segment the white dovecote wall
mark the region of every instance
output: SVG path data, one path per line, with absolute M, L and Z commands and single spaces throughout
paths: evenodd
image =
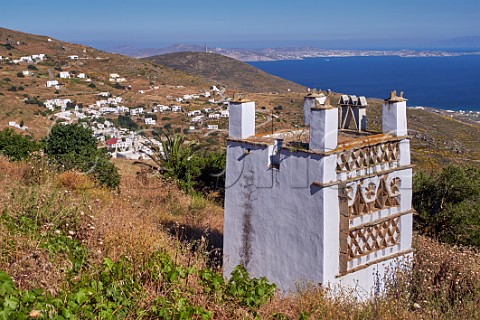
M 303 104 L 304 112 L 304 125 L 309 127 L 310 123 L 310 111 L 312 107 L 317 107 L 325 104 L 326 98 L 327 98 L 324 94 L 312 93 L 308 93 L 304 98 L 304 106 Z
M 229 277 L 234 267 L 242 263 L 252 277 L 266 277 L 283 291 L 296 291 L 307 283 L 324 286 L 350 288 L 360 298 L 366 298 L 382 287 L 385 276 L 397 266 L 407 262 L 412 255 L 412 169 L 410 165 L 410 147 L 408 138 L 402 136 L 398 137 L 380 133 L 363 133 L 357 138 L 351 138 L 352 147 L 344 144 L 338 145 L 338 109 L 330 106 L 318 106 L 310 109 L 310 140 L 308 150 L 289 147 L 289 137 L 280 133 L 265 136 L 261 139 L 239 138 L 234 133 L 232 139 L 227 140 L 227 153 L 224 224 L 223 271 L 225 277 Z M 406 117 L 401 108 L 397 108 L 397 118 Z
M 255 102 L 243 99 L 240 99 L 229 102 L 229 138 L 244 139 L 255 135 Z
M 309 146 L 310 150 L 325 152 L 334 150 L 337 148 L 338 132 L 338 108 L 329 105 L 310 108 L 310 137 Z
M 403 98 L 403 92 L 398 96 L 396 95 L 396 91 L 392 91 L 389 98 L 385 99 L 382 108 L 382 129 L 383 133 L 390 134 L 397 136 L 404 136 L 408 135 L 407 128 L 406 99 Z

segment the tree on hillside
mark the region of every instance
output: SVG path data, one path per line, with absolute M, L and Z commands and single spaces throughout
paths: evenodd
M 114 120 L 115 124 L 119 125 L 120 127 L 129 129 L 134 131 L 138 129 L 138 124 L 133 121 L 128 115 L 119 115 L 117 119 Z
M 183 136 L 175 134 L 163 134 L 162 149 L 161 151 L 158 147 L 150 157 L 159 167 L 160 172 L 167 178 L 175 179 L 183 190 L 188 191 L 193 189 L 195 177 L 199 174 L 198 168 L 194 163 L 196 158 L 191 156 L 194 154 L 191 143 L 185 144 L 185 139 Z M 160 139 L 161 135 L 157 135 Z
M 52 129 L 45 141 L 45 152 L 61 162 L 66 158 L 72 158 L 73 163 L 64 163 L 67 167 L 74 166 L 75 158 L 81 161 L 86 157 L 90 157 L 91 154 L 96 152 L 97 146 L 97 142 L 93 135 L 93 131 L 77 124 L 63 125 L 56 124 Z
M 31 140 L 22 135 L 15 133 L 12 129 L 8 128 L 0 131 L 0 153 L 7 156 L 10 160 L 17 161 L 27 158 L 31 152 L 37 151 L 41 149 L 41 144 L 33 140 Z
M 430 236 L 436 237 L 443 241 L 451 243 L 480 246 L 480 169 L 470 167 L 466 168 L 454 165 L 452 165 L 443 170 L 440 174 L 433 176 L 428 175 L 422 172 L 416 174 L 414 178 L 413 201 L 413 205 L 418 213 L 415 222 L 417 229 Z
M 112 189 L 118 188 L 120 182 L 120 178 L 116 167 L 108 161 L 108 154 L 102 149 L 97 149 L 97 141 L 93 136 L 93 131 L 78 124 L 71 124 L 65 125 L 57 124 L 52 129 L 45 141 L 45 153 L 53 159 L 56 164 L 64 170 L 70 170 L 75 169 L 93 175 L 99 183 Z

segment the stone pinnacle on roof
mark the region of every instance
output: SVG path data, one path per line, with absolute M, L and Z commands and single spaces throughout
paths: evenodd
M 408 100 L 403 97 L 403 91 L 401 91 L 399 96 L 397 96 L 396 90 L 394 90 L 390 92 L 390 94 L 389 98 L 385 99 L 385 102 L 392 102 L 390 103 L 397 102 L 402 102 Z

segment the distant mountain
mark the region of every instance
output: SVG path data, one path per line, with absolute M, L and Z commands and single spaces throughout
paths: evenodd
M 206 78 L 232 89 L 249 92 L 286 92 L 289 90 L 297 92 L 301 92 L 306 91 L 304 87 L 296 83 L 274 76 L 245 63 L 223 55 L 213 53 L 199 52 L 181 52 L 177 53 L 172 53 L 145 58 L 143 59 L 154 63 L 185 72 L 189 74 Z
M 269 51 L 272 49 L 263 49 L 255 50 L 239 48 L 222 48 L 197 45 L 176 44 L 162 48 L 139 48 L 127 45 L 109 48 L 106 50 L 109 52 L 120 54 L 136 58 L 143 58 L 170 53 L 181 52 L 203 52 L 216 53 L 242 61 L 264 61 L 281 60 L 281 57 L 275 56 L 273 58 L 269 56 Z
M 392 49 L 388 50 L 370 49 L 325 49 L 307 46 L 303 47 L 286 47 L 257 49 L 231 48 L 207 47 L 199 45 L 186 45 L 178 44 L 162 48 L 151 48 L 143 49 L 130 46 L 124 46 L 108 49 L 108 51 L 137 58 L 143 58 L 151 56 L 177 52 L 207 52 L 220 54 L 241 61 L 267 61 L 290 60 L 299 60 L 309 58 L 344 57 L 367 56 L 388 56 L 411 57 L 440 57 L 470 55 L 474 54 L 479 55 L 480 51 L 462 50 L 457 51 L 432 49 L 437 47 L 472 48 L 480 47 L 480 37 L 465 37 L 448 40 L 441 42 L 427 44 L 433 48 L 426 50 L 404 49 Z
M 132 57 L 138 58 L 142 58 L 169 53 L 178 52 L 205 52 L 205 46 L 197 45 L 174 44 L 170 46 L 162 48 L 138 48 L 131 46 L 120 46 L 107 49 L 107 51 L 114 53 L 125 55 Z

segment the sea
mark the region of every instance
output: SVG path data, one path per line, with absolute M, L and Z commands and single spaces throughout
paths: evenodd
M 403 91 L 409 106 L 421 106 L 449 110 L 480 111 L 480 55 L 465 55 L 463 56 L 431 57 L 366 56 L 362 57 L 347 57 L 307 58 L 303 60 L 286 60 L 263 62 L 249 62 L 254 66 L 271 74 L 293 81 L 309 88 L 315 88 L 325 90 L 329 89 L 335 92 L 373 98 L 386 98 L 391 90 Z

